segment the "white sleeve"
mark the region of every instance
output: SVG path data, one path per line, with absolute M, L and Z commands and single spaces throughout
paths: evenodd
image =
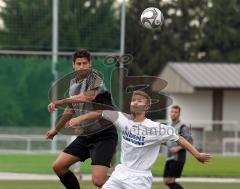
M 126 116 L 122 113 L 117 111 L 105 110 L 102 113 L 102 117 L 107 120 L 112 122 L 114 125 L 122 130 L 126 129 L 127 125 L 127 120 Z
M 176 133 L 176 131 L 173 127 L 158 123 L 155 127 L 148 132 L 148 136 L 147 136 L 146 140 L 151 143 L 163 143 L 169 141 L 176 141 L 180 138 L 179 137 Z
M 160 124 L 160 135 L 159 140 L 162 142 L 173 141 L 177 141 L 179 139 L 179 135 L 177 135 L 177 133 L 174 127 L 165 125 L 164 124 Z

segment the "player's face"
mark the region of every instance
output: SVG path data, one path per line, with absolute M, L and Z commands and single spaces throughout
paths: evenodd
M 90 69 L 90 63 L 87 58 L 77 58 L 73 64 L 73 69 L 76 71 Z
M 89 69 L 90 71 L 91 65 L 87 58 L 77 58 L 73 64 L 73 68 L 75 72 L 76 72 L 79 79 L 84 78 L 85 78 L 88 73 Z
M 140 95 L 133 95 L 131 100 L 130 109 L 132 113 L 144 113 L 148 108 L 149 107 L 147 103 L 147 99 L 144 97 Z
M 180 116 L 180 111 L 178 109 L 172 108 L 170 112 L 171 119 L 173 122 L 179 120 Z

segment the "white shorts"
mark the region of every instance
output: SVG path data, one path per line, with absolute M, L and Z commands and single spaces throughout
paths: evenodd
M 152 181 L 152 176 L 151 171 L 138 171 L 131 169 L 128 168 L 121 164 L 118 164 L 111 176 L 107 181 L 102 187 L 102 189 L 151 189 Z

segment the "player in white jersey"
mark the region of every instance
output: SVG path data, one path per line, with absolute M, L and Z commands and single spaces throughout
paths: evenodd
M 181 145 L 192 154 L 199 162 L 206 162 L 212 157 L 208 154 L 200 153 L 188 142 L 182 137 L 177 135 L 173 127 L 164 125 L 146 118 L 145 113 L 150 109 L 151 99 L 144 91 L 134 91 L 132 96 L 130 109 L 132 110 L 130 115 L 115 111 L 108 110 L 92 112 L 86 114 L 70 120 L 68 127 L 74 127 L 85 121 L 96 119 L 101 117 L 114 123 L 114 125 L 120 129 L 122 133 L 121 162 L 115 169 L 111 176 L 102 187 L 104 189 L 150 189 L 152 184 L 152 174 L 150 169 L 158 156 L 161 142 L 165 142 L 169 140 L 177 141 Z

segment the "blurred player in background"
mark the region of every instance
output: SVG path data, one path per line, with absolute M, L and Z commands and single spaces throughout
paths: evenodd
M 67 147 L 61 152 L 56 160 L 53 164 L 53 169 L 58 176 L 63 185 L 68 189 L 80 189 L 79 183 L 76 177 L 69 169 L 69 167 L 79 161 L 83 162 L 90 157 L 92 161 L 92 181 L 96 186 L 101 187 L 106 181 L 108 177 L 107 172 L 115 150 L 118 140 L 117 132 L 115 127 L 111 126 L 103 130 L 89 136 L 79 136 Z M 74 53 L 72 65 L 74 70 L 76 73 L 76 77 L 71 80 L 69 90 L 69 98 L 64 99 L 53 102 L 48 105 L 48 110 L 51 112 L 60 106 L 67 105 L 61 117 L 57 122 L 55 127 L 46 133 L 46 139 L 52 139 L 66 124 L 74 115 L 77 116 L 81 115 L 84 111 L 88 111 L 92 101 L 102 104 L 112 106 L 111 96 L 104 86 L 102 78 L 93 70 L 91 68 L 91 57 L 89 52 L 85 50 L 79 50 Z M 95 125 L 91 125 L 94 129 Z
M 167 160 L 165 166 L 163 175 L 164 179 L 164 183 L 171 189 L 183 189 L 183 188 L 180 184 L 176 182 L 176 178 L 180 178 L 182 173 L 186 158 L 186 150 L 176 142 L 174 141 L 167 141 L 166 143 L 168 150 L 167 156 Z M 188 127 L 180 121 L 181 108 L 177 105 L 173 105 L 175 106 L 172 106 L 170 112 L 171 122 L 171 126 L 175 128 L 176 132 L 185 139 L 192 144 L 193 140 L 190 131 Z
M 74 127 L 82 122 L 98 118 L 99 119 L 104 118 L 110 121 L 121 130 L 122 134 L 121 162 L 114 171 L 111 176 L 103 186 L 102 189 L 150 189 L 152 184 L 152 178 L 151 167 L 157 158 L 160 148 L 160 143 L 172 140 L 177 142 L 189 151 L 196 158 L 201 162 L 206 162 L 212 157 L 208 154 L 200 153 L 186 140 L 182 137 L 177 135 L 174 128 L 170 126 L 164 125 L 146 118 L 145 113 L 150 109 L 151 99 L 144 91 L 135 91 L 133 93 L 130 105 L 131 113 L 130 115 L 115 111 L 108 110 L 91 112 L 70 120 L 69 127 Z

